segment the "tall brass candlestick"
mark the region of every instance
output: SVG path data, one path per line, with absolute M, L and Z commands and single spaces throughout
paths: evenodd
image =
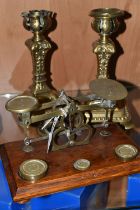
M 47 85 L 46 71 L 45 68 L 45 60 L 47 52 L 51 49 L 51 44 L 46 39 L 44 35 L 44 32 L 50 28 L 51 24 L 51 17 L 52 13 L 48 11 L 44 10 L 34 10 L 27 12 L 23 12 L 22 15 L 24 19 L 23 24 L 25 28 L 33 33 L 33 37 L 25 42 L 26 46 L 28 47 L 31 52 L 33 65 L 33 83 L 31 89 L 33 95 L 38 96 L 41 94 L 46 93 L 46 98 L 47 96 L 50 100 L 51 99 L 55 98 L 54 95 L 50 89 Z
M 103 78 L 109 78 L 108 67 L 109 62 L 110 58 L 115 52 L 115 47 L 113 41 L 108 37 L 118 29 L 119 25 L 118 17 L 122 16 L 124 13 L 124 12 L 118 9 L 112 8 L 104 8 L 102 9 L 97 9 L 93 10 L 90 12 L 90 16 L 95 18 L 92 23 L 92 28 L 100 35 L 100 39 L 97 41 L 93 43 L 93 51 L 96 55 L 97 54 L 98 63 L 97 76 L 98 79 Z

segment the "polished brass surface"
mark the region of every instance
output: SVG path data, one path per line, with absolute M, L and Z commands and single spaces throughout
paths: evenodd
M 114 80 L 108 79 L 97 79 L 93 81 L 91 81 L 90 86 L 90 90 L 91 88 L 92 92 L 98 96 L 107 100 L 115 100 L 113 101 L 121 100 L 126 98 L 128 93 L 127 94 L 127 89 L 120 83 Z
M 118 17 L 123 15 L 125 13 L 121 10 L 116 8 L 97 8 L 99 9 L 95 9 L 90 12 L 90 16 L 100 18 L 104 17 L 105 18 L 113 18 Z M 109 32 L 110 34 L 110 29 Z
M 129 161 L 135 158 L 136 158 L 136 157 L 138 154 L 138 150 L 134 145 L 126 144 L 121 144 L 123 145 L 119 145 L 115 148 L 115 152 L 118 157 L 123 161 L 125 161 L 123 162 Z
M 90 161 L 86 159 L 80 159 L 76 161 L 75 161 L 73 165 L 75 169 L 82 171 L 88 169 L 90 166 Z
M 22 163 L 21 164 L 19 168 L 19 175 L 21 178 L 31 182 L 35 182 L 39 179 L 43 178 L 46 174 L 48 167 L 47 163 L 45 161 L 37 159 L 31 159 L 27 160 Z
M 6 108 L 7 110 L 12 112 L 19 113 L 29 112 L 34 110 L 38 108 L 39 104 L 38 105 L 38 101 L 35 97 L 22 95 L 21 96 L 17 96 L 13 98 L 6 103 Z
M 134 127 L 134 125 L 131 120 L 131 117 L 126 106 L 123 106 L 123 107 L 119 109 L 120 108 L 114 108 L 114 110 L 112 116 L 112 122 L 121 124 L 126 130 L 128 130 Z M 91 123 L 94 124 L 103 122 L 105 119 L 105 114 L 106 112 L 104 108 L 99 108 L 97 109 L 98 108 L 91 110 L 91 114 L 92 116 L 93 117 L 89 116 L 88 112 L 85 112 L 85 113 L 86 116 L 88 123 L 91 118 Z M 111 111 L 112 110 L 109 110 L 108 112 L 108 116 L 110 119 Z
M 47 80 L 45 66 L 45 60 L 47 52 L 51 49 L 51 44 L 46 39 L 44 35 L 44 32 L 50 28 L 51 24 L 51 20 L 52 12 L 44 10 L 34 10 L 27 12 L 23 12 L 22 15 L 24 19 L 23 24 L 25 28 L 33 33 L 33 37 L 25 42 L 26 46 L 28 47 L 31 52 L 33 64 L 33 82 L 31 90 L 34 95 L 39 98 L 42 93 L 42 97 L 44 97 L 43 93 L 45 93 L 45 97 L 49 99 L 53 99 L 57 97 L 56 96 L 53 91 L 51 91 L 49 87 L 47 85 Z
M 107 78 L 109 77 L 108 72 L 108 66 L 110 58 L 115 52 L 115 47 L 113 41 L 108 37 L 118 29 L 119 25 L 118 17 L 123 15 L 124 13 L 124 12 L 118 9 L 114 8 L 99 8 L 101 9 L 96 9 L 91 11 L 90 14 L 90 16 L 95 18 L 93 22 L 92 23 L 92 28 L 100 35 L 100 39 L 93 44 L 93 51 L 96 55 L 97 54 L 98 63 L 97 78 Z
M 109 64 L 111 56 L 115 53 L 115 47 L 113 42 L 110 38 L 111 34 L 117 31 L 120 23 L 118 18 L 124 15 L 124 11 L 114 8 L 100 8 L 91 11 L 89 16 L 94 17 L 94 18 L 92 22 L 92 27 L 100 36 L 99 40 L 93 43 L 93 51 L 97 56 L 98 64 L 97 75 L 97 79 L 106 79 L 110 78 L 109 71 L 110 73 L 111 69 L 109 69 Z M 134 127 L 133 123 L 131 121 L 131 117 L 129 112 L 128 111 L 125 100 L 121 100 L 121 106 L 117 103 L 115 108 L 112 114 L 112 120 L 113 122 L 117 122 L 121 124 L 126 128 L 124 129 L 130 129 Z M 105 110 L 103 109 L 98 109 L 100 108 L 93 110 L 92 111 L 92 123 L 102 122 L 103 118 L 104 120 Z M 97 91 L 97 92 L 105 97 L 108 95 L 109 91 L 108 90 L 106 95 L 106 90 L 101 89 L 102 85 L 102 81 L 98 81 L 101 85 L 101 86 L 97 88 L 97 87 L 93 90 L 92 88 L 92 91 Z M 117 99 L 116 94 L 114 97 L 115 99 L 115 96 L 117 101 L 118 100 L 125 98 L 126 92 L 125 88 L 123 88 L 123 90 L 124 96 L 121 92 L 118 96 L 122 94 L 122 97 L 121 97 Z M 89 84 L 91 84 L 95 83 L 91 81 L 91 83 Z M 113 90 L 112 92 L 112 97 L 113 95 Z M 106 86 L 107 88 L 107 83 Z

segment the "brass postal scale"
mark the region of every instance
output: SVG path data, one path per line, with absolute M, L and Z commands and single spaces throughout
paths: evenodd
M 45 66 L 46 56 L 51 47 L 44 34 L 51 27 L 53 14 L 52 12 L 44 10 L 34 10 L 22 13 L 24 27 L 33 33 L 33 37 L 24 42 L 31 52 L 33 64 L 33 83 L 30 90 L 24 92 L 24 93 L 13 98 L 6 103 L 6 109 L 16 115 L 20 126 L 25 130 L 25 137 L 22 141 L 7 143 L 1 146 L 0 151 L 8 182 L 15 202 L 25 202 L 31 198 L 41 196 L 60 191 L 91 184 L 106 181 L 116 177 L 140 171 L 140 164 L 139 149 L 124 132 L 121 127 L 127 130 L 133 127 L 126 103 L 127 90 L 122 84 L 115 80 L 110 79 L 109 71 L 108 67 L 111 56 L 115 53 L 115 47 L 113 42 L 109 36 L 119 28 L 119 17 L 123 16 L 124 12 L 118 9 L 112 8 L 103 8 L 90 11 L 90 16 L 95 18 L 92 22 L 92 27 L 100 36 L 99 40 L 93 43 L 93 51 L 97 56 L 98 63 L 97 78 L 89 83 L 89 90 L 86 94 L 82 93 L 76 95 L 72 97 L 63 90 L 53 90 L 47 86 L 46 71 Z M 30 137 L 30 128 L 34 127 L 38 135 L 34 137 Z

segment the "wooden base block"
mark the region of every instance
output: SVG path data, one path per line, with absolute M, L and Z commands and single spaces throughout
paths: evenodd
M 138 172 L 140 171 L 140 154 L 134 160 L 127 162 L 122 162 L 115 154 L 114 150 L 117 145 L 122 144 L 134 144 L 132 140 L 128 137 L 122 129 L 115 125 L 111 125 L 108 129 L 113 134 L 107 137 L 100 136 L 100 131 L 104 128 L 98 128 L 91 139 L 90 144 L 86 145 L 73 147 L 53 152 L 46 153 L 47 147 L 47 141 L 41 141 L 33 144 L 34 148 L 33 152 L 27 153 L 22 151 L 23 141 L 16 142 L 12 142 L 2 145 L 0 149 L 2 159 L 8 181 L 14 201 L 19 202 L 24 202 L 29 199 L 36 197 L 47 195 L 53 193 L 87 185 L 99 183 L 110 180 L 116 177 L 122 176 Z M 20 178 L 18 174 L 20 164 L 27 159 L 41 159 L 47 162 L 49 167 L 46 176 L 35 183 L 31 183 Z M 79 159 L 88 159 L 92 165 L 88 169 L 84 171 L 80 171 L 76 170 L 73 166 L 74 162 Z

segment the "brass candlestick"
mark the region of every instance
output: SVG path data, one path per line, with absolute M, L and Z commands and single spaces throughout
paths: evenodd
M 51 44 L 46 39 L 44 35 L 44 32 L 50 28 L 51 24 L 51 18 L 52 12 L 44 10 L 34 10 L 27 12 L 23 12 L 22 15 L 24 19 L 23 24 L 25 28 L 33 33 L 33 37 L 25 42 L 26 46 L 28 47 L 31 52 L 33 65 L 33 83 L 31 88 L 31 92 L 37 97 L 41 97 L 39 96 L 45 95 L 46 98 L 53 99 L 55 98 L 55 95 L 53 91 L 47 86 L 47 82 L 45 66 L 45 60 L 47 52 L 51 49 Z
M 116 32 L 119 26 L 119 24 L 118 17 L 122 16 L 124 13 L 124 12 L 118 9 L 112 8 L 106 8 L 104 9 L 97 9 L 93 10 L 90 12 L 90 16 L 95 18 L 91 24 L 93 29 L 100 35 L 100 39 L 93 44 L 93 52 L 97 55 L 98 63 L 97 77 L 98 79 L 103 78 L 109 78 L 108 70 L 108 66 L 111 55 L 115 53 L 115 47 L 113 42 L 109 37 L 112 33 Z
M 95 18 L 94 19 L 91 25 L 94 30 L 100 35 L 100 39 L 93 43 L 93 51 L 97 56 L 98 63 L 97 74 L 97 79 L 108 79 L 109 77 L 109 69 L 108 68 L 111 56 L 115 53 L 115 47 L 113 42 L 110 38 L 110 35 L 115 32 L 116 32 L 118 28 L 120 23 L 119 22 L 118 17 L 124 15 L 124 11 L 114 8 L 101 8 L 99 9 L 95 9 L 90 12 L 90 16 Z M 124 125 L 125 129 L 129 129 L 133 127 L 133 125 L 131 121 L 131 117 L 126 106 L 125 98 L 121 100 L 117 101 L 116 107 L 114 110 L 113 115 L 110 110 L 110 112 L 108 112 L 108 116 L 110 117 L 112 114 L 112 119 L 113 122 L 117 122 L 123 125 Z M 93 109 L 92 112 L 92 121 L 93 123 L 98 122 L 102 122 L 105 117 L 105 113 L 106 113 L 105 109 Z M 106 87 L 101 85 L 101 80 L 100 82 L 100 89 L 106 89 Z M 91 84 L 95 82 L 93 80 L 90 84 L 90 86 L 95 86 Z M 106 85 L 109 81 L 109 79 L 107 83 L 106 81 Z

